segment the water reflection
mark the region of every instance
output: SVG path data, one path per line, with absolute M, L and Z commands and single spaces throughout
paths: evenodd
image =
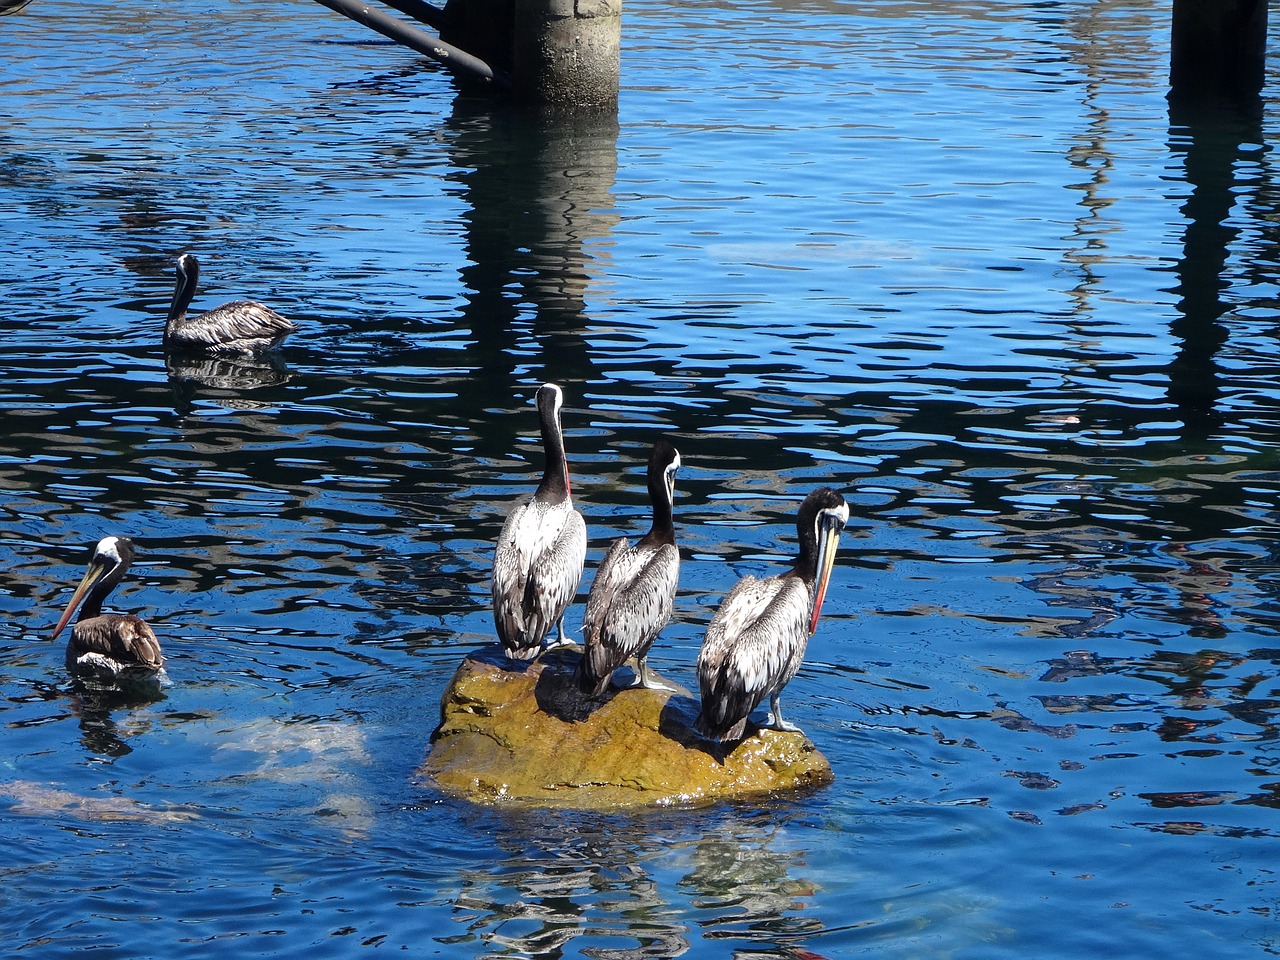
M 586 955 L 631 960 L 647 957 L 677 957 L 689 950 L 688 926 L 675 918 L 676 912 L 656 882 L 646 861 L 654 854 L 643 830 L 619 829 L 619 825 L 585 818 L 576 824 L 539 814 L 538 845 L 529 848 L 529 825 L 517 820 L 498 832 L 496 843 L 500 855 L 492 868 L 463 871 L 456 907 L 471 912 L 466 935 L 448 938 L 450 943 L 478 939 L 497 952 L 480 955 L 493 956 L 515 952 L 530 956 L 555 956 L 571 942 Z
M 231 359 L 204 357 L 194 357 L 171 354 L 166 356 L 166 371 L 173 385 L 178 407 L 189 410 L 194 393 L 194 384 L 229 391 L 242 391 L 281 384 L 288 381 L 290 374 L 282 357 L 273 353 L 260 356 Z
M 37 717 L 10 721 L 9 726 L 15 730 L 73 719 L 77 722 L 80 732 L 80 743 L 90 756 L 117 758 L 128 755 L 133 749 L 130 741 L 144 736 L 154 728 L 156 715 L 152 707 L 166 698 L 160 681 L 117 687 L 102 687 L 74 678 L 64 688 L 48 683 L 33 683 L 22 699 L 24 704 L 45 704 L 58 710 L 52 714 L 41 714 Z
M 459 272 L 467 291 L 462 320 L 471 330 L 476 383 L 518 384 L 517 371 L 536 366 L 540 379 L 564 383 L 588 383 L 599 376 L 585 337 L 588 293 L 608 269 L 602 257 L 618 217 L 611 192 L 617 172 L 617 116 L 554 118 L 500 111 L 460 98 L 449 121 L 450 153 L 468 210 L 464 215 L 467 262 Z
M 469 913 L 465 933 L 441 940 L 447 944 L 481 941 L 487 949 L 478 956 L 554 956 L 569 952 L 613 960 L 683 956 L 697 939 L 719 941 L 746 950 L 733 955 L 799 955 L 804 938 L 824 931 L 823 923 L 811 911 L 819 887 L 803 875 L 804 853 L 788 849 L 787 814 L 776 806 L 768 811 L 743 807 L 727 816 L 702 810 L 695 819 L 614 820 L 581 813 L 573 821 L 542 813 L 534 824 L 517 815 L 494 829 L 500 855 L 491 866 L 463 871 L 456 909 Z M 659 881 L 673 872 L 679 879 L 674 889 Z
M 1178 314 L 1170 329 L 1181 345 L 1170 366 L 1170 399 L 1178 410 L 1190 439 L 1205 439 L 1222 421 L 1220 408 L 1223 392 L 1220 352 L 1229 339 L 1230 329 L 1223 319 L 1231 308 L 1225 268 L 1241 229 L 1231 217 L 1240 204 L 1248 204 L 1270 182 L 1265 167 L 1257 162 L 1258 154 L 1265 154 L 1261 107 L 1224 102 L 1208 104 L 1174 101 L 1170 108 L 1169 153 L 1183 162 L 1185 181 L 1191 190 L 1181 210 L 1187 221 L 1182 241 L 1183 251 L 1175 270 L 1177 276 Z
M 89 754 L 107 757 L 123 757 L 132 751 L 129 741 L 146 735 L 154 725 L 153 713 L 143 707 L 164 700 L 165 694 L 158 680 L 148 685 L 134 684 L 126 688 L 104 689 L 76 680 L 67 692 L 69 711 L 78 721 L 81 732 L 81 743 Z
M 758 820 L 728 836 L 711 836 L 698 840 L 691 851 L 693 867 L 679 882 L 695 894 L 693 906 L 708 915 L 698 922 L 707 940 L 743 939 L 763 945 L 774 943 L 796 946 L 796 938 L 821 933 L 825 926 L 816 916 L 803 914 L 819 891 L 815 883 L 794 872 L 805 865 L 803 853 L 773 849 L 782 828 Z

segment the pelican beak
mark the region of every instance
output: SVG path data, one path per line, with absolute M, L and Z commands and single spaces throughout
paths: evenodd
M 53 632 L 51 639 L 56 639 L 65 626 L 88 591 L 108 570 L 108 566 L 95 561 L 90 566 L 72 596 Z
M 848 507 L 842 504 L 839 509 L 825 509 L 820 512 L 816 521 L 818 537 L 817 579 L 815 584 L 813 601 L 808 624 L 808 632 L 810 636 L 815 632 L 826 593 L 836 553 L 839 536 L 848 518 Z

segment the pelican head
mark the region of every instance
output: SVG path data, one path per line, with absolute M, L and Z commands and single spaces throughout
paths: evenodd
M 807 629 L 811 636 L 815 631 L 827 590 L 839 536 L 849 518 L 849 508 L 842 495 L 832 489 L 824 487 L 810 493 L 802 504 L 797 519 L 797 524 L 802 560 L 811 560 L 814 579 L 811 606 Z
M 126 537 L 108 536 L 101 539 L 93 549 L 87 570 L 72 596 L 54 630 L 51 639 L 56 639 L 73 615 L 76 609 L 90 592 L 96 589 L 100 598 L 106 596 L 124 574 L 133 558 L 132 541 Z
M 195 256 L 185 252 L 177 258 L 175 265 L 176 281 L 175 290 L 167 318 L 166 337 L 170 336 L 172 324 L 184 317 L 195 293 L 199 277 L 199 264 Z
M 680 454 L 673 445 L 664 439 L 659 439 L 652 447 L 648 469 L 650 480 L 650 492 L 651 500 L 656 503 L 660 494 L 668 505 L 673 505 L 676 474 L 682 464 Z M 660 477 L 661 486 L 657 486 L 653 481 Z
M 536 403 L 541 417 L 548 418 L 558 422 L 563 404 L 563 393 L 560 387 L 553 383 L 544 383 L 539 388 L 536 395 Z

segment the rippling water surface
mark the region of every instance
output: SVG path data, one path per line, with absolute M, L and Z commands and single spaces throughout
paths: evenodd
M 1158 3 L 722 2 L 690 6 L 627 0 L 618 120 L 542 125 L 460 98 L 429 63 L 304 0 L 86 3 L 39 0 L 0 23 L 0 377 L 2 767 L 0 824 L 8 854 L 0 903 L 8 943 L 44 956 L 352 956 L 373 948 L 457 957 L 1238 956 L 1279 952 L 1280 608 L 1275 506 L 1280 482 L 1275 110 L 1172 113 L 1165 99 L 1167 9 Z M 567 443 L 596 562 L 610 539 L 645 527 L 642 467 L 651 440 L 666 433 L 684 454 L 676 507 L 685 562 L 676 618 L 653 653 L 658 669 L 686 684 L 710 611 L 739 575 L 774 572 L 793 550 L 795 505 L 816 484 L 839 486 L 854 505 L 824 618 L 786 706 L 835 766 L 837 783 L 813 796 L 623 817 L 498 812 L 443 799 L 416 778 L 449 676 L 465 652 L 488 641 L 487 566 L 503 515 L 541 470 L 531 395 L 543 379 L 565 385 Z M 172 683 L 159 703 L 95 701 L 71 689 L 50 631 L 94 540 L 110 531 L 135 536 L 141 556 L 115 604 L 146 615 L 164 639 Z M 253 295 L 300 322 L 279 369 L 167 368 L 159 343 L 176 254 L 190 249 L 205 265 L 197 306 Z

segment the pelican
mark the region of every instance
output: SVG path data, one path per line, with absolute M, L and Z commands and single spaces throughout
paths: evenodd
M 229 302 L 202 314 L 188 317 L 186 311 L 194 295 L 199 277 L 199 265 L 195 256 L 189 253 L 179 256 L 176 262 L 177 283 L 165 326 L 163 342 L 167 350 L 218 356 L 250 356 L 273 349 L 298 328 L 295 324 L 261 303 L 242 300 Z
M 492 605 L 496 629 L 508 658 L 526 660 L 536 657 L 551 626 L 557 625 L 560 643 L 567 643 L 562 616 L 576 595 L 585 560 L 586 532 L 583 517 L 573 506 L 560 417 L 563 400 L 561 388 L 549 383 L 541 385 L 536 395 L 545 460 L 544 475 L 534 494 L 517 506 L 507 518 L 497 542 L 492 570 Z
M 653 446 L 648 463 L 647 476 L 653 519 L 650 531 L 633 546 L 624 538 L 615 539 L 599 566 L 589 594 L 584 619 L 584 653 L 578 669 L 578 683 L 582 693 L 600 697 L 608 685 L 614 670 L 634 657 L 637 665 L 636 686 L 651 686 L 647 673 L 647 655 L 658 634 L 670 621 L 679 572 L 679 554 L 675 541 L 673 514 L 675 475 L 682 463 L 677 449 L 662 439 Z
M 80 614 L 71 634 L 66 653 L 67 669 L 73 673 L 108 682 L 124 679 L 143 679 L 155 676 L 164 664 L 158 641 L 150 626 L 140 617 L 126 614 L 101 614 L 102 603 L 123 577 L 133 558 L 132 541 L 126 537 L 108 536 L 99 541 L 92 552 L 87 570 L 52 633 L 55 640 L 80 605 Z
M 808 494 L 797 515 L 799 550 L 795 564 L 789 572 L 762 580 L 749 575 L 738 582 L 722 602 L 707 629 L 697 662 L 702 708 L 696 723 L 702 734 L 717 740 L 741 741 L 750 713 L 767 697 L 770 702 L 770 729 L 798 731 L 797 727 L 782 720 L 779 693 L 799 670 L 809 638 L 816 628 L 834 560 L 838 537 L 849 517 L 848 505 L 838 492 L 825 487 Z

